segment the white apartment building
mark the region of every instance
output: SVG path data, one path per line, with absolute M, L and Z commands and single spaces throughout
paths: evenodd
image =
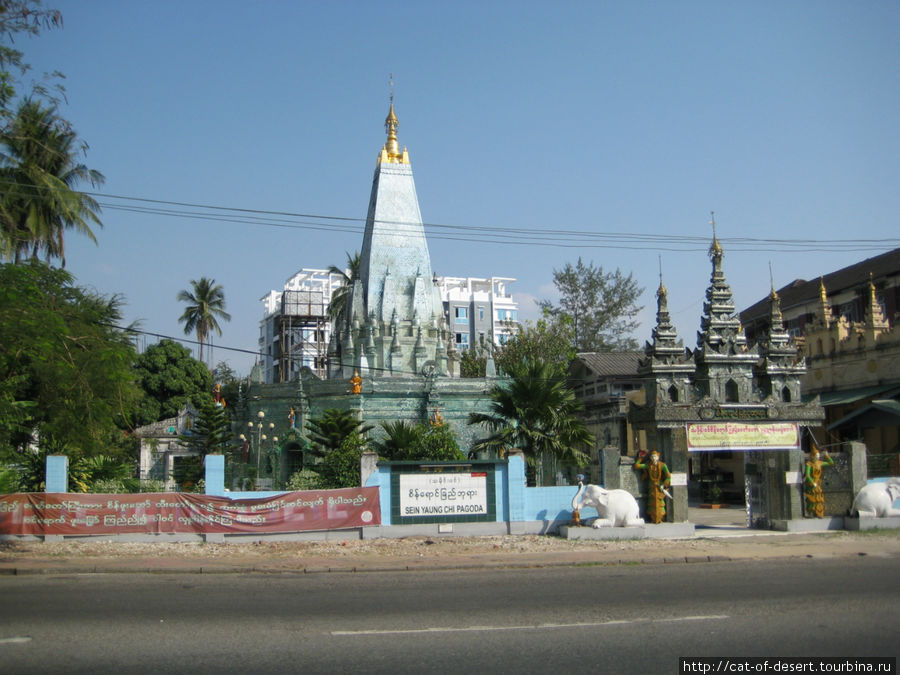
M 492 343 L 499 346 L 518 330 L 518 304 L 506 288 L 516 279 L 504 277 L 474 278 L 470 277 L 437 277 L 446 319 L 457 349 L 461 350 L 484 343 Z

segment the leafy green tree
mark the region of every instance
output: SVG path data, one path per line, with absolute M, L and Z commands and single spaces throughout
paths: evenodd
M 104 175 L 78 161 L 77 155 L 86 148 L 66 121 L 60 118 L 54 107 L 49 107 L 38 101 L 26 100 L 21 103 L 11 124 L 0 137 L 6 151 L 0 156 L 0 179 L 6 187 L 0 200 L 0 252 L 17 262 L 29 253 L 36 258 L 42 251 L 48 262 L 57 257 L 65 268 L 65 230 L 74 229 L 97 243 L 90 224 L 103 227 L 99 217 L 100 206 L 92 197 L 76 189 L 83 183 L 95 187 L 103 184 Z
M 18 467 L 0 465 L 0 494 L 7 494 L 21 492 L 19 471 Z
M 423 430 L 418 447 L 410 459 L 428 461 L 458 461 L 466 459 L 450 426 L 446 424 L 421 425 Z
M 496 352 L 495 362 L 499 372 L 506 374 L 512 373 L 522 364 L 526 362 L 542 361 L 550 367 L 556 376 L 564 376 L 571 361 L 575 358 L 576 353 L 573 343 L 573 333 L 570 320 L 566 317 L 561 317 L 556 321 L 541 319 L 535 323 L 527 322 Z
M 203 346 L 207 343 L 212 331 L 221 337 L 222 331 L 218 322 L 219 318 L 227 321 L 231 319 L 230 314 L 225 311 L 226 305 L 223 288 L 212 279 L 201 276 L 201 280 L 191 280 L 192 290 L 181 290 L 177 296 L 177 300 L 188 304 L 178 321 L 183 322 L 185 335 L 195 331 L 199 345 L 199 361 L 203 362 Z
M 61 74 L 55 73 L 44 76 L 40 82 L 30 85 L 27 92 L 22 92 L 22 78 L 29 70 L 29 66 L 23 59 L 23 53 L 12 46 L 16 34 L 37 35 L 43 30 L 62 27 L 62 14 L 57 10 L 43 8 L 39 0 L 1 0 L 0 5 L 0 133 L 5 129 L 11 118 L 10 104 L 20 97 L 35 100 L 42 98 L 55 101 L 64 91 L 58 83 Z M 51 81 L 57 82 L 52 88 L 47 85 Z
M 574 267 L 569 263 L 561 270 L 554 270 L 554 283 L 560 293 L 560 303 L 556 305 L 550 301 L 542 301 L 540 305 L 545 314 L 556 321 L 564 319 L 570 321 L 573 334 L 573 347 L 578 352 L 614 351 L 636 349 L 639 344 L 629 335 L 640 325 L 634 318 L 642 308 L 636 304 L 643 290 L 633 278 L 632 274 L 625 275 L 618 269 L 614 272 L 604 272 L 602 266 L 596 267 L 592 262 L 585 265 L 580 257 Z
M 491 404 L 488 413 L 470 413 L 469 424 L 482 424 L 489 430 L 490 436 L 475 443 L 473 451 L 486 450 L 500 457 L 511 449 L 519 449 L 536 475 L 535 482 L 543 484 L 542 466 L 545 456 L 566 464 L 582 466 L 589 460 L 584 451 L 593 443 L 593 437 L 577 415 L 582 406 L 551 364 L 529 360 L 520 364 L 510 373 L 511 381 L 496 384 L 490 392 Z
M 326 456 L 340 448 L 344 440 L 354 433 L 362 435 L 374 428 L 358 420 L 352 411 L 331 408 L 324 410 L 322 416 L 308 420 L 306 426 L 314 453 L 320 456 Z
M 463 350 L 460 359 L 460 377 L 465 378 L 480 378 L 485 376 L 487 357 L 483 351 L 471 348 Z
M 140 396 L 132 367 L 136 354 L 127 332 L 116 327 L 121 321 L 121 297 L 106 297 L 77 287 L 71 274 L 33 261 L 22 265 L 0 264 L 0 384 L 0 458 L 20 458 L 31 444 L 76 458 L 98 454 L 122 453 L 123 429 L 132 429 L 134 408 Z
M 0 382 L 0 449 L 12 447 L 13 439 L 31 429 L 34 409 L 38 405 L 35 401 L 19 399 L 20 393 L 28 387 L 28 375 L 21 374 L 17 376 L 12 376 Z
M 354 430 L 344 437 L 337 449 L 327 453 L 317 468 L 320 478 L 320 488 L 325 489 L 333 489 L 349 487 L 359 487 L 361 483 L 360 462 L 362 454 L 366 448 L 366 441 L 359 432 Z
M 138 426 L 176 416 L 181 408 L 189 403 L 199 411 L 205 403 L 211 401 L 212 378 L 208 369 L 200 362 L 192 357 L 190 350 L 171 340 L 166 339 L 147 348 L 137 359 L 135 367 L 135 375 L 139 385 L 146 395 L 141 401 L 136 417 Z
M 332 264 L 328 269 L 329 273 L 339 275 L 343 278 L 344 282 L 340 287 L 334 290 L 328 307 L 328 315 L 336 324 L 340 317 L 345 314 L 353 284 L 360 276 L 360 270 L 361 262 L 360 253 L 357 251 L 352 255 L 347 251 L 347 269 L 341 269 Z

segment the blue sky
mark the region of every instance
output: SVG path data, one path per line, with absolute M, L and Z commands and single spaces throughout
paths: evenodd
M 98 246 L 72 234 L 67 241 L 69 267 L 81 284 L 126 297 L 126 318 L 153 332 L 181 337 L 179 290 L 203 275 L 223 284 L 232 318 L 216 345 L 256 349 L 262 297 L 303 267 L 328 267 L 360 247 L 375 158 L 383 142 L 392 72 L 400 142 L 409 149 L 424 221 L 454 228 L 428 228 L 432 264 L 438 275 L 514 277 L 523 317 L 537 317 L 531 298 L 553 298 L 552 271 L 582 257 L 606 268 L 632 272 L 645 289 L 638 341 L 648 340 L 653 326 L 660 259 L 674 321 L 687 346 L 694 347 L 708 276 L 709 211 L 715 211 L 728 279 L 740 310 L 768 293 L 770 262 L 777 288 L 796 278 L 811 278 L 899 246 L 897 217 L 900 207 L 900 2 L 891 1 L 702 2 L 293 2 L 44 0 L 63 12 L 65 28 L 15 42 L 36 70 L 65 72 L 68 102 L 62 111 L 90 147 L 85 162 L 106 174 L 105 195 L 354 219 L 347 222 L 293 217 L 291 228 L 262 225 L 244 216 L 228 222 L 119 210 L 149 204 L 106 197 Z M 613 234 L 580 242 L 561 235 L 550 242 L 527 233 L 525 243 L 513 243 L 508 228 Z M 240 373 L 248 373 L 253 356 L 215 350 Z M 654 235 L 657 241 L 636 243 L 621 234 Z M 495 228 L 481 241 L 469 227 Z

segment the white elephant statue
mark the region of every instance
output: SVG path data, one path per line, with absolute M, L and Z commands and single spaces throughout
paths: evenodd
M 900 509 L 893 509 L 893 502 L 900 498 L 900 478 L 893 477 L 884 482 L 870 483 L 863 487 L 856 496 L 850 510 L 850 516 L 857 515 L 861 517 L 881 517 L 900 516 Z
M 593 521 L 592 528 L 638 526 L 644 524 L 644 520 L 639 517 L 639 507 L 633 495 L 627 491 L 621 489 L 607 490 L 599 486 L 591 484 L 586 486 L 579 480 L 579 488 L 572 502 L 574 520 L 580 523 L 580 511 L 586 507 L 592 507 L 596 509 L 599 517 Z

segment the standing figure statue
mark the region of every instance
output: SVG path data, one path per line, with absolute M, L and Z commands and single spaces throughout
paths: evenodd
M 822 466 L 834 466 L 834 461 L 825 450 L 820 460 L 820 450 L 813 442 L 804 470 L 804 492 L 806 512 L 807 517 L 823 518 L 825 501 L 822 486 Z
M 649 521 L 656 524 L 660 523 L 664 520 L 666 512 L 665 497 L 673 498 L 666 488 L 671 485 L 671 474 L 666 464 L 660 460 L 660 453 L 654 450 L 650 454 L 649 464 L 646 460 L 647 452 L 641 450 L 634 465 L 636 469 L 643 471 L 644 476 L 648 481 L 648 490 L 646 514 Z
M 362 392 L 362 387 L 363 381 L 360 376 L 358 371 L 354 371 L 354 376 L 350 379 L 350 383 L 351 387 L 350 393 L 354 395 L 360 395 Z

